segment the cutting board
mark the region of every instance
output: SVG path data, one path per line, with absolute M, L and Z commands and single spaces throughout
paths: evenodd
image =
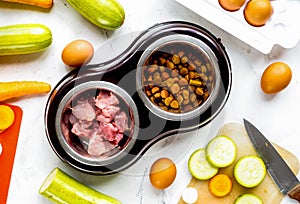
M 3 148 L 2 153 L 0 156 L 0 204 L 6 204 L 7 197 L 9 188 L 10 180 L 13 166 L 15 155 L 18 138 L 21 122 L 23 113 L 21 108 L 17 106 L 5 104 L 6 105 L 10 106 L 13 110 L 15 114 L 15 119 L 13 124 L 7 129 L 4 132 L 0 133 L 0 142 Z
M 279 190 L 276 185 L 271 178 L 268 173 L 262 183 L 258 186 L 253 188 L 245 188 L 238 184 L 235 180 L 233 176 L 233 171 L 234 163 L 228 167 L 219 170 L 219 173 L 224 173 L 231 177 L 231 179 L 233 182 L 233 188 L 231 192 L 227 196 L 220 198 L 216 197 L 209 192 L 208 185 L 208 181 L 202 181 L 192 178 L 188 185 L 188 186 L 196 188 L 198 190 L 199 196 L 196 204 L 232 204 L 235 199 L 240 195 L 244 193 L 252 193 L 258 195 L 263 200 L 264 204 L 280 204 L 284 196 Z M 237 157 L 236 161 L 243 156 L 250 155 L 256 155 L 256 152 L 244 128 L 241 124 L 235 123 L 228 123 L 223 126 L 219 132 L 219 134 L 227 135 L 232 138 L 235 142 L 238 148 Z M 285 149 L 273 143 L 274 146 L 278 151 L 296 175 L 299 170 L 299 162 L 295 155 L 294 155 Z M 181 198 L 177 204 L 184 204 Z

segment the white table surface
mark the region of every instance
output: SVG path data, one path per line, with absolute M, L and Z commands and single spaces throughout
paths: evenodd
M 158 143 L 149 150 L 146 155 L 133 166 L 123 172 L 109 176 L 92 176 L 79 172 L 61 161 L 52 150 L 47 140 L 44 128 L 44 111 L 48 95 L 29 97 L 8 101 L 9 103 L 20 106 L 23 110 L 23 116 L 7 204 L 23 203 L 44 204 L 51 202 L 38 194 L 39 187 L 52 169 L 58 167 L 87 185 L 92 187 L 101 192 L 117 198 L 125 203 L 167 203 L 173 204 L 180 198 L 180 194 L 191 178 L 186 165 L 189 154 L 204 144 L 208 138 L 214 136 L 221 126 L 225 123 L 234 121 L 242 123 L 242 118 L 247 118 L 255 124 L 267 135 L 269 139 L 287 149 L 300 158 L 299 140 L 300 136 L 299 122 L 300 108 L 300 57 L 300 43 L 290 49 L 283 49 L 277 46 L 267 55 L 261 53 L 182 6 L 173 0 L 154 0 L 146 1 L 122 0 L 118 1 L 124 6 L 126 14 L 125 22 L 121 28 L 113 32 L 101 30 L 89 23 L 63 0 L 55 0 L 53 8 L 49 11 L 0 2 L 0 26 L 11 24 L 28 23 L 41 23 L 47 25 L 53 33 L 53 43 L 45 52 L 23 56 L 12 56 L 0 57 L 0 81 L 33 80 L 49 82 L 53 87 L 71 69 L 63 64 L 61 60 L 61 52 L 65 45 L 75 39 L 87 39 L 95 46 L 99 59 L 109 59 L 114 57 L 128 46 L 130 42 L 121 41 L 122 36 L 131 36 L 157 23 L 172 20 L 182 20 L 192 22 L 204 27 L 221 39 L 226 48 L 232 64 L 233 78 L 232 90 L 228 101 L 224 109 L 219 116 L 208 125 L 196 131 L 171 137 Z M 266 66 L 274 61 L 283 61 L 289 64 L 293 72 L 292 81 L 286 89 L 276 95 L 264 95 L 260 88 L 260 77 Z M 175 181 L 172 186 L 162 192 L 154 189 L 151 185 L 147 176 L 150 166 L 154 160 L 163 155 L 174 159 L 178 168 L 178 173 Z M 110 52 L 96 49 L 104 45 L 109 45 Z M 297 203 L 285 197 L 282 203 Z

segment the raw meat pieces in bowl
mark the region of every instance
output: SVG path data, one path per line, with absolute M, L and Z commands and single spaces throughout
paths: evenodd
M 130 111 L 126 103 L 114 93 L 108 90 L 97 90 L 97 94 L 93 93 L 95 90 L 91 92 L 84 92 L 73 98 L 71 102 L 67 104 L 62 116 L 61 127 L 62 132 L 66 141 L 75 151 L 83 156 L 102 158 L 104 159 L 117 153 L 129 142 L 133 123 L 130 116 Z

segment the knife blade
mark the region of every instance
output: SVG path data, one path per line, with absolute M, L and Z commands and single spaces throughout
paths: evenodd
M 245 119 L 244 118 L 244 123 L 246 131 L 252 143 L 258 154 L 264 162 L 269 173 L 281 192 L 288 195 L 293 199 L 297 200 L 300 204 L 300 183 L 298 179 L 274 147 L 268 140 L 255 126 Z

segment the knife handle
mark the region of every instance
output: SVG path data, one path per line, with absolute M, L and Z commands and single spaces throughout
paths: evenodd
M 292 190 L 288 192 L 289 197 L 292 197 L 290 198 L 297 200 L 300 204 L 300 184 L 299 184 L 295 186 Z

